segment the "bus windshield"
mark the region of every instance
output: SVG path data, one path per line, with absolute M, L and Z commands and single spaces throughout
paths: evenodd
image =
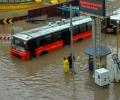
M 25 41 L 24 40 L 13 37 L 12 40 L 12 48 L 14 48 L 19 51 L 25 52 Z

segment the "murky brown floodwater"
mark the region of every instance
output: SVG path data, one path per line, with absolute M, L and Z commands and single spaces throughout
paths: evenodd
M 19 60 L 19 59 L 15 58 L 11 58 L 9 53 L 10 47 L 10 41 L 0 41 L 0 100 L 120 100 L 120 88 L 119 83 L 117 84 L 112 83 L 107 87 L 100 87 L 96 85 L 95 84 L 92 75 L 93 74 L 88 71 L 88 67 L 87 63 L 88 57 L 84 54 L 84 50 L 85 48 L 90 46 L 92 41 L 91 39 L 86 39 L 88 40 L 83 40 L 79 42 L 74 44 L 74 49 L 76 60 L 75 68 L 77 73 L 74 75 L 68 74 L 64 74 L 63 69 L 63 57 L 68 55 L 70 51 L 70 47 L 65 47 L 59 50 L 54 52 L 47 55 L 32 59 L 31 61 L 25 62 Z M 106 42 L 113 48 L 115 48 L 115 41 L 114 43 L 115 37 L 116 36 L 112 35 L 111 36 L 107 36 L 105 37 L 107 41 Z M 24 26 L 19 27 L 19 23 L 17 27 L 22 29 Z M 111 56 L 109 56 L 110 60 Z

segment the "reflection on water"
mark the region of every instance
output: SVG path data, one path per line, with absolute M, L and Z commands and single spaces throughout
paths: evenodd
M 68 46 L 64 47 L 64 48 L 49 54 L 48 55 L 35 58 L 28 62 L 23 62 L 16 58 L 11 58 L 9 52 L 10 48 L 10 41 L 1 41 L 0 44 L 0 100 L 119 100 L 120 96 L 119 97 L 120 89 L 119 84 L 115 84 L 111 83 L 108 87 L 104 87 L 102 88 L 96 85 L 95 84 L 94 82 L 92 73 L 88 71 L 88 67 L 87 63 L 88 57 L 83 52 L 85 48 L 91 45 L 91 39 L 87 39 L 89 40 L 84 40 L 74 44 L 74 50 L 76 58 L 75 68 L 76 72 L 75 76 L 70 73 L 65 74 L 63 71 L 63 57 L 68 55 L 70 52 L 70 47 Z M 111 37 L 115 38 L 115 35 Z M 114 43 L 113 41 L 113 45 L 114 47 Z

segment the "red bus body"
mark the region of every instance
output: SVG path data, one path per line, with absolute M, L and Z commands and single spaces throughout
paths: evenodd
M 41 47 L 40 47 L 35 50 L 35 54 L 37 58 L 43 51 L 49 52 L 47 53 L 52 52 L 58 49 L 63 47 L 63 41 L 61 40 L 62 41 L 58 41 L 54 43 Z
M 86 39 L 91 37 L 92 33 L 92 31 L 88 31 L 86 32 L 85 32 L 81 34 L 79 34 L 75 36 L 73 36 L 73 42 L 76 42 L 80 39 Z
M 30 60 L 32 56 L 31 55 L 35 56 L 33 57 L 37 57 L 39 56 L 43 53 L 47 53 L 52 52 L 63 47 L 64 47 L 65 43 L 69 40 L 70 43 L 70 32 L 69 30 L 69 34 L 68 32 L 67 34 L 68 30 L 65 34 L 67 35 L 64 35 L 64 32 L 59 34 L 62 34 L 61 37 L 63 37 L 59 40 L 56 40 L 57 41 L 41 46 L 36 46 L 37 44 L 38 42 L 38 45 L 40 43 L 42 44 L 43 42 L 38 41 L 39 39 L 38 40 L 36 39 L 40 37 L 39 35 L 38 37 L 36 36 L 35 38 L 27 34 L 24 34 L 20 33 L 17 35 L 18 34 L 14 35 L 13 34 L 12 44 L 15 46 L 11 46 L 11 55 L 14 56 L 19 57 L 23 60 Z M 77 42 L 80 39 L 85 39 L 91 37 L 92 31 L 93 30 L 89 30 L 81 33 L 78 33 L 77 35 L 73 35 L 73 39 L 72 40 L 73 42 Z M 60 33 L 57 33 L 58 31 L 55 33 L 54 34 L 56 35 Z M 44 35 L 42 35 L 42 37 L 40 39 L 44 38 Z M 52 40 L 53 38 L 53 34 L 52 36 L 51 34 Z M 29 42 L 30 40 L 34 42 L 30 42 Z M 31 31 L 27 31 L 28 33 Z M 57 37 L 54 37 L 55 40 L 56 38 Z M 69 37 L 69 38 L 65 38 L 68 37 Z M 23 43 L 25 42 L 26 44 Z M 89 22 L 91 22 L 90 20 Z M 83 22 L 82 24 L 84 24 Z M 37 28 L 36 30 L 38 30 Z M 52 34 L 52 32 L 50 33 Z M 74 34 L 74 32 L 72 33 Z M 22 44 L 21 42 L 22 40 Z M 36 44 L 35 42 L 36 42 L 37 42 Z M 46 37 L 46 34 L 45 35 Z M 17 43 L 14 43 L 15 42 Z
M 20 58 L 24 61 L 25 60 L 30 60 L 30 53 L 28 52 L 24 52 L 18 51 L 15 49 L 11 49 L 11 55 L 15 57 L 15 56 Z

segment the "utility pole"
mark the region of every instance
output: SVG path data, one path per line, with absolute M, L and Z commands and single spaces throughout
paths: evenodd
M 96 64 L 96 42 L 95 44 L 96 36 L 96 31 L 95 24 L 96 26 L 95 22 L 96 24 L 95 19 L 95 17 L 92 17 L 92 30 L 93 36 L 92 34 L 93 44 L 93 64 L 94 62 L 93 66 L 93 70 L 95 74 Z
M 117 56 L 118 58 L 119 49 L 118 51 L 119 47 L 119 40 L 118 36 L 119 32 L 119 19 L 117 22 L 116 34 L 116 38 L 117 50 Z
M 70 5 L 70 25 L 71 37 L 70 39 L 71 43 L 71 50 L 72 62 L 72 67 L 74 71 L 74 55 L 73 51 L 74 53 L 73 46 L 73 28 L 72 19 L 73 15 L 72 10 L 72 5 L 70 3 L 69 7 Z

